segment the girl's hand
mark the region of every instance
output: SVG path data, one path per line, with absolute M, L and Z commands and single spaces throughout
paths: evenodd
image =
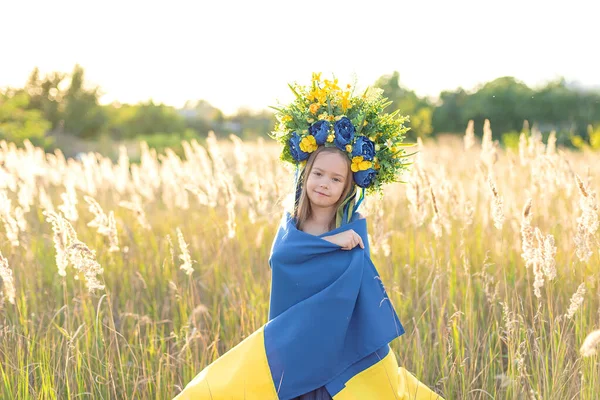
M 321 239 L 323 239 L 330 242 L 335 244 L 341 246 L 342 250 L 350 250 L 359 245 L 363 250 L 364 248 L 363 239 L 353 230 L 352 229 L 330 236 L 326 236 Z

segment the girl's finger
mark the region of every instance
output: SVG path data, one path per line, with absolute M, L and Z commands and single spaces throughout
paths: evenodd
M 362 238 L 356 232 L 354 235 L 354 239 L 359 246 L 364 249 L 364 244 L 363 246 Z

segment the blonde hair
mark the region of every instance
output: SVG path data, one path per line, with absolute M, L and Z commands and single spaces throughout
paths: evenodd
M 353 177 L 351 169 L 351 162 L 347 155 L 336 147 L 329 147 L 321 146 L 310 155 L 302 172 L 298 180 L 302 186 L 300 195 L 297 203 L 294 208 L 294 216 L 296 220 L 296 225 L 299 230 L 301 230 L 305 222 L 310 218 L 312 211 L 306 188 L 306 184 L 313 167 L 315 161 L 318 155 L 322 153 L 336 153 L 342 156 L 346 163 L 348 171 L 343 192 L 335 205 L 336 211 L 352 190 L 354 185 Z M 329 225 L 329 231 L 335 228 L 336 219 L 335 214 Z

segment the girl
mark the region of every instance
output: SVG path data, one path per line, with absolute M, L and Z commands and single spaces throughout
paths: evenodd
M 302 231 L 316 236 L 321 235 L 334 229 L 337 211 L 344 199 L 351 193 L 355 185 L 353 181 L 350 160 L 343 152 L 336 147 L 319 147 L 308 159 L 303 173 L 302 186 L 299 202 L 296 209 L 295 216 L 297 228 Z M 339 233 L 321 238 L 325 240 L 340 246 L 342 250 L 350 250 L 358 245 L 364 249 L 364 244 L 361 237 L 354 230 L 350 229 Z M 294 400 L 331 400 L 332 398 L 324 386 L 295 398 Z
M 352 97 L 352 90 L 342 91 L 335 81 L 320 81 L 320 74 L 316 74 L 310 87 L 291 86 L 297 98 L 290 106 L 279 109 L 279 122 L 273 137 L 284 146 L 281 159 L 296 166 L 294 211 L 284 215 L 274 240 L 269 261 L 271 269 L 271 286 L 268 322 L 200 372 L 178 396 L 176 400 L 229 399 L 262 400 L 346 400 L 350 399 L 373 400 L 433 400 L 439 397 L 398 364 L 389 343 L 405 332 L 370 257 L 366 221 L 357 211 L 365 194 L 379 190 L 383 184 L 390 183 L 407 166 L 402 161 L 403 120 L 382 112 L 388 104 L 378 91 L 365 91 L 360 97 Z

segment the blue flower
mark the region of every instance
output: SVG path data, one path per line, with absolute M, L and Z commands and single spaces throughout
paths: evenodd
M 352 155 L 353 157 L 358 156 L 362 156 L 364 160 L 368 160 L 370 161 L 374 159 L 375 153 L 375 145 L 371 140 L 364 136 L 360 136 L 356 141 L 353 147 Z
M 329 134 L 330 127 L 330 123 L 326 120 L 320 120 L 312 124 L 309 128 L 309 133 L 315 137 L 317 145 L 323 145 L 326 141 Z
M 356 184 L 360 187 L 365 188 L 369 186 L 375 178 L 377 174 L 377 171 L 372 168 L 368 168 L 370 169 L 355 172 L 354 175 L 354 180 Z
M 343 117 L 335 123 L 334 126 L 335 135 L 334 142 L 337 147 L 343 151 L 347 150 L 346 149 L 346 145 L 350 144 L 354 136 L 355 129 L 351 121 L 347 117 Z
M 305 160 L 309 157 L 309 153 L 304 152 L 300 148 L 300 143 L 301 139 L 297 133 L 298 132 L 293 132 L 291 137 L 288 142 L 290 148 L 290 152 L 295 161 L 299 162 Z

